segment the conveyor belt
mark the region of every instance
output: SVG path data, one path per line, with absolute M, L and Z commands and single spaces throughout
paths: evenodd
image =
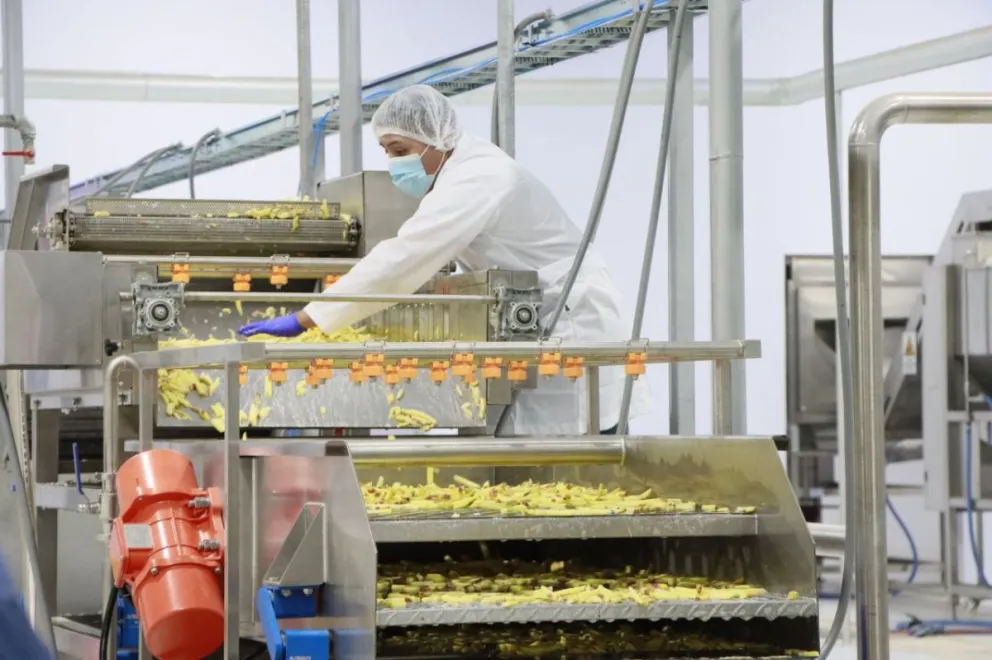
M 659 601 L 646 605 L 630 603 L 569 604 L 547 603 L 506 605 L 448 606 L 429 604 L 413 604 L 401 609 L 378 609 L 376 615 L 377 627 L 436 626 L 441 625 L 542 623 L 649 620 L 654 621 L 671 620 L 760 619 L 802 618 L 816 616 L 818 604 L 815 598 L 788 599 L 784 597 L 769 596 L 744 600 L 702 601 L 681 600 Z

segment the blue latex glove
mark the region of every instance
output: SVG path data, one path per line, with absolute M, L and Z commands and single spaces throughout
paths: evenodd
M 238 333 L 245 337 L 249 337 L 260 334 L 265 334 L 277 337 L 295 337 L 305 332 L 306 328 L 302 327 L 295 313 L 289 315 L 281 316 L 276 318 L 253 322 L 241 327 Z

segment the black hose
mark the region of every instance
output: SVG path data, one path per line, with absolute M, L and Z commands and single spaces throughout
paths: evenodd
M 192 149 L 190 157 L 189 174 L 189 180 L 190 200 L 196 200 L 194 180 L 196 161 L 197 156 L 201 148 L 208 143 L 218 139 L 222 133 L 219 128 L 215 128 L 202 136 L 197 140 Z
M 114 660 L 108 657 L 109 642 L 116 604 L 120 589 L 114 584 L 109 593 L 108 600 L 104 608 L 101 625 L 101 631 L 99 643 L 99 660 Z
M 526 28 L 542 20 L 550 20 L 553 14 L 551 10 L 549 9 L 542 12 L 537 12 L 526 17 L 515 26 L 513 34 L 515 41 Z M 491 114 L 491 139 L 492 143 L 498 145 L 500 138 L 498 120 L 498 86 L 494 86 Z

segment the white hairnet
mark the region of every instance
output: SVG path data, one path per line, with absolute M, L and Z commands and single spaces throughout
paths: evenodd
M 453 149 L 461 135 L 461 131 L 454 108 L 448 99 L 432 87 L 424 85 L 416 85 L 399 90 L 387 98 L 376 111 L 371 122 L 373 131 L 377 139 L 387 134 L 397 135 L 419 141 L 441 151 L 449 151 Z

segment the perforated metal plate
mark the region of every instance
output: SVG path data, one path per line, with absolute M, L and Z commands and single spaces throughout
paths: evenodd
M 104 214 L 112 216 L 151 217 L 227 218 L 231 217 L 246 218 L 271 217 L 277 219 L 339 219 L 341 207 L 336 203 L 293 201 L 197 200 L 167 199 L 143 199 L 94 197 L 86 200 L 86 214 Z
M 477 606 L 411 605 L 401 609 L 378 609 L 377 614 L 377 627 L 428 626 L 474 624 L 500 624 L 545 622 L 663 620 L 681 619 L 692 620 L 768 619 L 812 617 L 817 613 L 817 601 L 811 598 L 787 599 L 783 597 L 766 597 L 744 600 L 712 601 L 660 601 L 644 606 L 631 603 L 607 604 L 524 604 L 513 606 Z

